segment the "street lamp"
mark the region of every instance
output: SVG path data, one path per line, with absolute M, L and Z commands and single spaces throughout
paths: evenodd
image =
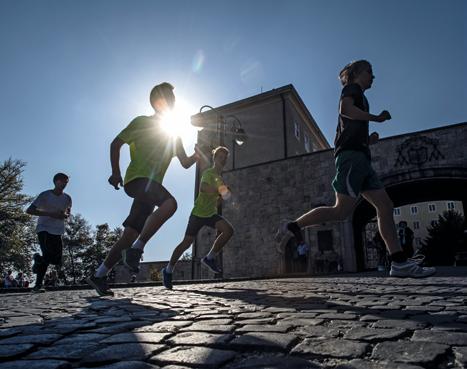
M 220 146 L 225 146 L 225 136 L 229 133 L 232 137 L 232 159 L 233 157 L 232 169 L 235 169 L 235 145 L 241 146 L 247 141 L 248 137 L 239 119 L 235 115 L 231 114 L 224 116 L 215 108 L 211 106 L 207 105 L 203 105 L 200 109 L 199 113 L 203 113 L 203 110 L 207 108 L 215 112 L 216 114 L 216 129 Z M 227 130 L 228 123 L 231 123 L 230 130 Z

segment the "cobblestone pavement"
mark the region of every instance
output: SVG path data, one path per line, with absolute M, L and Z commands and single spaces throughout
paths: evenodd
M 302 278 L 178 285 L 171 292 L 160 287 L 117 288 L 114 298 L 98 298 L 92 290 L 52 291 L 41 294 L 21 293 L 0 295 L 0 369 L 35 368 L 45 369 L 97 367 L 103 369 L 147 369 L 220 368 L 224 369 L 253 368 L 417 369 L 424 368 L 465 368 L 467 364 L 467 279 L 462 276 L 437 276 L 422 280 L 390 278 L 366 275 Z

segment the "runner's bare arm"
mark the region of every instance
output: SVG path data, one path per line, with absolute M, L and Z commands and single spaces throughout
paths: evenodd
M 364 111 L 359 108 L 355 106 L 353 98 L 349 96 L 341 98 L 339 109 L 339 114 L 344 117 L 353 120 L 357 120 L 379 122 L 383 122 L 387 120 L 391 119 L 389 112 L 385 110 L 378 115 L 374 115 Z
M 112 142 L 110 146 L 110 157 L 111 163 L 112 173 L 108 180 L 109 183 L 117 190 L 119 189 L 119 185 L 123 187 L 123 180 L 121 174 L 119 165 L 120 151 L 121 148 L 125 142 L 117 136 Z
M 183 144 L 180 138 L 177 138 L 176 145 L 176 155 L 180 162 L 182 166 L 186 169 L 190 168 L 198 159 L 198 155 L 196 151 L 196 146 L 195 149 L 195 153 L 188 157 L 183 146 Z

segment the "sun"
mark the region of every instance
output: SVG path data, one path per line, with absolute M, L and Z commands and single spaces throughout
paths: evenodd
M 196 109 L 185 100 L 179 97 L 178 96 L 174 107 L 170 112 L 165 113 L 161 121 L 162 127 L 166 133 L 173 137 L 178 137 L 182 138 L 183 142 L 187 144 L 195 142 L 197 137 L 197 129 L 190 124 L 190 117 L 196 113 Z

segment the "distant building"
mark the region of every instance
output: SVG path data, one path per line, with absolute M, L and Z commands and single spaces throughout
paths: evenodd
M 414 248 L 420 247 L 422 243 L 428 236 L 428 227 L 432 226 L 434 222 L 438 222 L 438 217 L 444 212 L 450 210 L 454 210 L 464 216 L 464 211 L 462 202 L 458 201 L 433 201 L 429 202 L 416 203 L 399 207 L 394 209 L 394 218 L 396 225 L 401 221 L 406 221 L 408 226 L 414 233 Z

